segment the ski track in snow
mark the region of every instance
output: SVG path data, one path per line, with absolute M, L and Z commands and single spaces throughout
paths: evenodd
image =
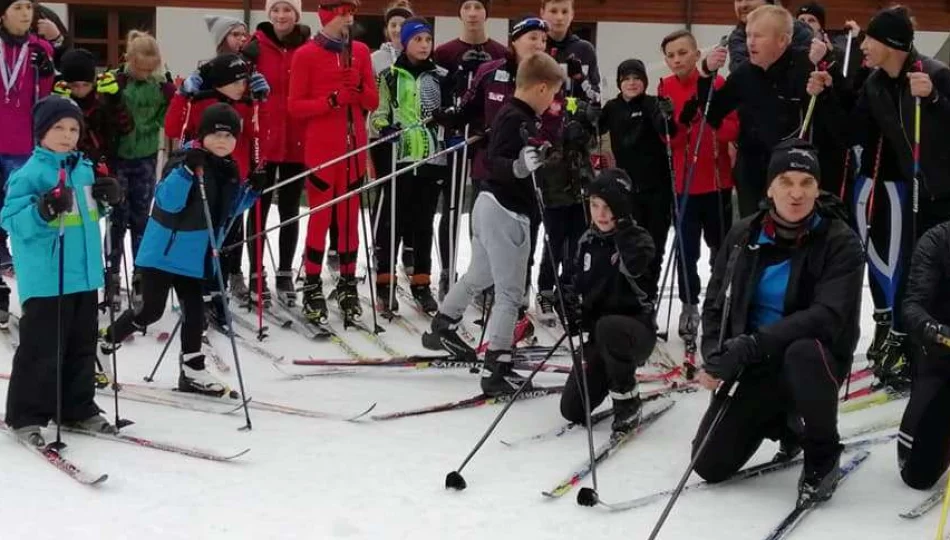
M 99 488 L 81 487 L 21 448 L 10 437 L 0 437 L 0 516 L 3 539 L 160 539 L 488 539 L 647 538 L 666 501 L 619 514 L 575 504 L 576 489 L 559 500 L 547 501 L 540 495 L 587 458 L 586 434 L 580 429 L 556 440 L 507 448 L 498 441 L 541 431 L 561 423 L 556 396 L 517 403 L 463 473 L 469 489 L 457 493 L 444 489 L 444 476 L 457 467 L 501 408 L 494 406 L 384 422 L 345 423 L 250 410 L 254 431 L 242 433 L 243 411 L 227 417 L 122 400 L 122 416 L 136 421 L 125 433 L 227 452 L 249 447 L 251 452 L 232 463 L 212 463 L 151 450 L 66 434 L 66 457 L 111 477 Z M 376 414 L 466 398 L 478 393 L 478 376 L 463 370 L 359 369 L 356 373 L 291 381 L 262 359 L 238 347 L 248 391 L 252 398 L 333 413 L 355 414 L 377 401 Z M 873 447 L 870 459 L 825 506 L 808 517 L 791 537 L 811 540 L 932 538 L 939 510 L 911 522 L 897 516 L 927 496 L 904 486 L 898 475 L 895 443 Z M 725 487 L 683 494 L 659 537 L 665 539 L 754 540 L 764 537 L 795 504 L 797 468 Z M 598 469 L 599 494 L 606 502 L 617 502 L 673 487 L 689 461 L 689 445 L 708 400 L 708 393 L 677 395 L 678 405 Z M 152 337 L 140 336 L 119 351 L 119 380 L 138 383 L 149 373 L 162 347 Z M 336 346 L 315 344 L 293 332 L 272 328 L 267 348 L 290 359 L 308 357 L 344 358 Z M 842 431 L 901 416 L 905 401 L 840 416 Z M 404 353 L 423 353 L 417 338 L 390 324 L 382 338 Z M 176 384 L 177 338 L 155 380 L 159 386 Z M 865 288 L 859 353 L 865 351 L 873 331 L 870 296 Z M 770 458 L 778 445 L 767 440 L 750 464 Z M 354 331 L 349 336 L 361 351 L 382 353 Z M 230 361 L 228 340 L 215 336 L 216 350 Z M 426 325 L 408 305 L 400 312 L 423 329 Z M 0 369 L 9 373 L 12 357 L 7 350 L 0 352 Z M 157 328 L 170 331 L 176 319 L 170 309 Z M 682 356 L 682 343 L 674 336 L 668 348 L 675 359 Z M 96 402 L 113 418 L 113 399 L 100 396 Z M 557 384 L 564 376 L 541 373 L 536 382 Z M 596 427 L 595 444 L 608 437 L 609 422 Z M 680 303 L 674 302 L 671 335 L 675 336 Z M 286 371 L 306 373 L 315 369 L 287 365 Z M 460 266 L 467 262 L 468 241 L 463 241 Z M 237 389 L 235 370 L 225 377 Z M 550 341 L 545 331 L 537 332 L 543 343 Z M 659 320 L 665 326 L 665 301 Z

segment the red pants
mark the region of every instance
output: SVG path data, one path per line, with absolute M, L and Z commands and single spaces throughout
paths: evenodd
M 305 260 L 305 269 L 307 276 L 317 276 L 321 274 L 325 254 L 326 240 L 331 218 L 335 215 L 338 234 L 337 248 L 340 260 L 340 275 L 355 276 L 359 245 L 358 232 L 360 196 L 356 195 L 334 206 L 323 209 L 310 216 L 307 230 Z M 319 172 L 318 176 L 311 175 L 306 178 L 308 205 L 314 208 L 346 193 L 350 189 L 358 188 L 360 175 L 351 173 L 352 182 L 347 182 L 346 165 L 337 165 Z

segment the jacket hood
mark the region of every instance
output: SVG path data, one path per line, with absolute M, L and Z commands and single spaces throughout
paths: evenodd
M 256 30 L 268 38 L 271 43 L 278 46 L 282 45 L 292 47 L 297 47 L 304 44 L 311 36 L 311 30 L 309 26 L 301 24 L 297 24 L 291 32 L 283 40 L 279 39 L 271 22 L 267 21 L 258 24 Z

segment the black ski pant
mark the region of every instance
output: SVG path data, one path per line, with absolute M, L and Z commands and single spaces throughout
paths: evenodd
M 284 222 L 299 215 L 302 194 L 306 177 L 276 189 L 278 200 L 277 204 L 280 221 Z M 284 272 L 292 272 L 299 236 L 299 221 L 283 226 L 279 231 L 278 250 L 278 270 Z M 306 171 L 305 165 L 298 163 L 268 163 L 265 168 L 269 187 L 282 181 L 296 176 Z M 263 261 L 258 259 L 257 239 L 248 243 L 247 248 L 250 275 L 256 275 L 259 268 L 264 268 Z M 261 196 L 259 203 L 261 207 L 260 223 L 263 229 L 267 229 L 267 221 L 274 193 L 273 191 Z M 247 212 L 247 236 L 251 237 L 259 232 L 256 205 Z M 263 237 L 260 252 L 262 258 L 267 255 Z
M 238 217 L 234 222 L 224 239 L 222 246 L 238 245 L 236 247 L 226 251 L 222 251 L 220 255 L 222 268 L 226 281 L 229 276 L 242 274 L 241 261 L 245 244 L 241 243 L 244 239 L 244 228 L 242 220 Z
M 392 195 L 390 183 L 385 183 L 376 190 L 376 203 L 372 209 L 372 223 L 375 252 L 378 253 L 378 245 L 375 240 L 381 237 L 379 235 L 381 230 L 389 231 L 391 216 L 388 204 Z M 387 176 L 393 172 L 392 153 L 393 145 L 384 143 L 370 149 L 370 154 L 374 167 L 377 179 Z M 402 245 L 403 253 L 412 252 L 413 250 L 411 239 L 400 236 L 405 230 L 397 227 L 396 243 Z M 403 191 L 404 186 L 397 181 L 397 204 L 404 195 Z M 377 274 L 387 273 L 380 270 L 379 260 L 377 257 Z M 404 260 L 404 266 L 409 266 L 408 261 Z M 388 249 L 386 255 L 388 259 Z
M 635 317 L 620 315 L 606 315 L 597 320 L 588 342 L 583 345 L 584 359 L 586 363 L 586 373 L 592 410 L 597 408 L 611 392 L 621 396 L 637 390 L 636 370 L 645 364 L 653 350 L 656 342 L 656 330 L 649 317 Z M 581 387 L 581 377 L 572 369 L 565 386 L 560 403 L 561 415 L 570 422 L 584 423 L 586 415 Z
M 583 205 L 579 203 L 574 205 L 561 207 L 545 208 L 543 225 L 548 236 L 556 265 L 561 268 L 560 283 L 569 283 L 572 278 L 570 272 L 580 238 L 588 226 L 585 210 Z M 538 285 L 538 291 L 554 291 L 556 283 L 556 269 L 551 266 L 547 245 L 545 244 L 539 270 Z
M 131 309 L 126 310 L 105 333 L 105 339 L 113 343 L 120 343 L 137 330 L 142 329 L 160 320 L 164 313 L 170 290 L 174 289 L 181 307 L 182 324 L 180 329 L 181 351 L 182 355 L 200 352 L 202 335 L 204 328 L 204 309 L 202 291 L 203 279 L 188 277 L 150 268 L 140 268 L 142 273 L 143 297 L 141 309 L 137 312 Z
M 937 482 L 950 465 L 950 399 L 950 371 L 945 367 L 950 359 L 946 354 L 938 357 L 922 356 L 915 374 L 910 400 L 903 416 L 898 437 L 898 463 L 903 481 L 914 489 L 929 489 Z
M 678 200 L 682 213 L 682 221 L 681 240 L 685 254 L 686 277 L 684 278 L 681 265 L 676 268 L 680 302 L 697 305 L 702 285 L 697 268 L 701 249 L 700 242 L 703 237 L 711 252 L 709 263 L 711 269 L 724 238 L 732 223 L 732 213 L 731 190 L 720 190 L 722 191 L 689 196 L 686 200 L 686 207 L 682 209 L 683 195 L 678 196 Z M 680 253 L 674 253 L 674 259 Z M 686 286 L 688 280 L 688 295 Z
M 659 292 L 663 262 L 667 240 L 672 222 L 672 192 L 667 193 L 659 192 L 643 192 L 634 195 L 633 216 L 639 225 L 648 231 L 655 244 L 656 255 L 650 265 L 647 272 L 649 279 L 642 281 L 644 291 L 647 295 L 650 302 L 654 302 Z
M 94 401 L 95 391 L 95 366 L 97 351 L 98 291 L 88 291 L 61 296 L 61 303 L 59 297 L 30 298 L 23 305 L 23 313 L 20 323 L 20 344 L 15 353 L 7 397 L 5 422 L 13 429 L 34 425 L 44 426 L 56 416 L 58 347 L 56 327 L 57 316 L 61 313 L 62 358 L 62 418 L 64 422 L 82 421 L 101 412 Z
M 391 250 L 397 251 L 399 239 L 408 239 L 408 245 L 413 247 L 413 276 L 415 284 L 428 284 L 432 266 L 432 250 L 434 234 L 433 222 L 441 191 L 449 172 L 448 167 L 435 165 L 423 165 L 414 171 L 397 177 L 395 186 L 396 196 L 396 248 L 391 248 L 391 224 L 392 184 L 387 184 L 384 189 L 385 197 L 381 208 L 377 208 L 379 223 L 374 241 L 378 275 L 394 274 L 394 262 L 390 257 Z
M 835 360 L 828 348 L 815 339 L 800 339 L 789 345 L 780 359 L 772 359 L 769 364 L 754 365 L 740 378 L 736 392 L 725 413 L 696 464 L 696 473 L 710 483 L 721 482 L 731 477 L 751 458 L 765 439 L 784 440 L 796 438 L 800 418 L 805 423 L 801 442 L 805 455 L 806 468 L 810 463 L 822 463 L 837 453 L 839 438 L 837 427 L 838 403 L 838 391 L 843 375 L 849 367 Z M 704 416 L 692 444 L 693 456 L 707 433 L 711 423 L 722 405 L 724 399 L 717 393 Z

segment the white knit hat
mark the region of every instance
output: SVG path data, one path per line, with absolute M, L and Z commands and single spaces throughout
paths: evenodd
M 205 15 L 204 19 L 214 42 L 216 48 L 220 46 L 222 42 L 226 39 L 231 30 L 238 26 L 247 28 L 245 23 L 238 19 L 225 16 L 217 16 Z
M 296 12 L 298 21 L 300 20 L 302 12 L 302 0 L 266 0 L 265 5 L 265 14 L 269 14 L 272 7 L 280 3 L 285 3 L 289 5 Z

